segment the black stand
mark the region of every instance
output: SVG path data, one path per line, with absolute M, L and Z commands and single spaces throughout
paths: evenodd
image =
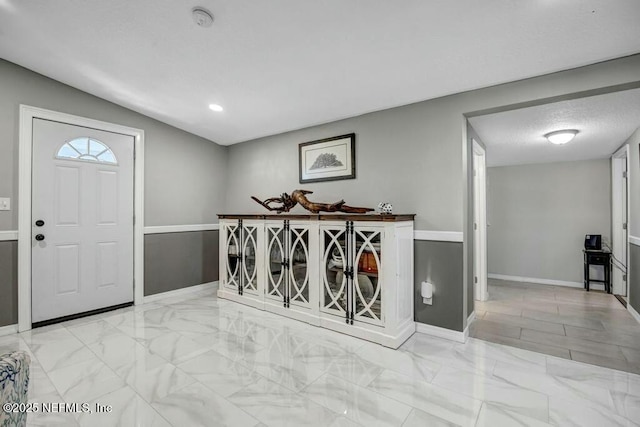
M 584 287 L 588 292 L 590 287 L 590 282 L 594 282 L 603 283 L 607 293 L 611 293 L 611 252 L 602 250 L 583 250 L 584 258 Z M 604 280 L 600 280 L 590 279 L 590 265 L 602 265 L 604 269 Z

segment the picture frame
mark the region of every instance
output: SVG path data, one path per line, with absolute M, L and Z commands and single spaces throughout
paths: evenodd
M 313 141 L 299 143 L 299 181 L 301 184 L 306 183 L 352 179 L 355 179 L 356 175 L 355 140 L 355 133 L 342 135 Z

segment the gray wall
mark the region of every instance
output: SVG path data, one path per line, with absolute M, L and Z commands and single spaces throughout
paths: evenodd
M 576 282 L 583 282 L 583 260 L 582 251 L 585 234 L 601 234 L 610 244 L 611 214 L 610 200 L 611 196 L 610 163 L 608 159 L 586 161 L 523 165 L 488 168 L 488 224 L 488 268 L 490 273 L 506 275 Z
M 17 279 L 17 241 L 0 241 L 0 327 L 17 323 L 18 319 L 17 300 L 18 302 Z
M 145 281 L 144 292 L 146 296 L 177 289 L 212 282 L 218 280 L 218 262 L 219 246 L 218 241 L 219 235 L 218 231 L 192 232 L 155 234 L 145 235 Z
M 19 105 L 24 104 L 138 128 L 145 130 L 145 225 L 171 225 L 217 223 L 217 213 L 223 211 L 224 193 L 226 189 L 227 163 L 227 148 L 175 128 L 0 59 L 0 197 L 11 197 L 12 211 L 0 211 L 0 231 L 18 230 L 18 149 Z M 16 278 L 17 258 L 13 249 L 17 242 L 0 242 L 0 326 L 17 322 L 17 282 Z M 144 282 L 150 289 L 144 293 L 154 293 L 159 289 L 170 290 L 193 284 L 195 275 L 188 268 L 183 274 L 163 277 L 173 277 L 173 284 L 164 281 L 155 285 L 151 268 L 147 269 L 152 277 Z M 211 250 L 196 252 L 203 249 L 201 242 L 186 240 L 180 247 L 184 252 L 200 258 Z M 168 245 L 159 245 L 154 254 L 167 261 L 176 250 Z M 217 280 L 211 270 L 201 275 L 209 281 Z M 210 260 L 217 269 L 217 256 Z
M 415 321 L 458 331 L 464 331 L 466 316 L 463 316 L 463 307 L 460 303 L 463 298 L 463 289 L 461 285 L 463 276 L 463 265 L 462 261 L 463 249 L 463 243 L 452 242 L 415 241 L 415 268 L 414 268 L 416 283 L 414 294 Z M 434 284 L 433 306 L 423 304 L 419 284 L 423 281 L 427 281 Z
M 0 230 L 16 230 L 18 226 L 18 137 L 19 105 L 24 104 L 138 128 L 145 130 L 145 225 L 165 225 L 217 223 L 216 214 L 222 210 L 226 181 L 227 149 L 216 144 L 68 86 L 0 59 L 0 146 L 0 197 L 11 197 L 12 211 L 0 213 Z
M 381 201 L 392 202 L 397 213 L 416 213 L 416 230 L 463 231 L 467 243 L 470 233 L 466 210 L 469 196 L 467 158 L 469 154 L 465 114 L 471 115 L 532 102 L 545 102 L 582 96 L 583 92 L 604 90 L 613 85 L 638 84 L 640 72 L 640 54 L 618 60 L 440 98 L 246 142 L 229 147 L 229 175 L 225 206 L 228 212 L 263 212 L 262 208 L 249 199 L 252 194 L 260 198 L 272 197 L 299 188 L 315 191 L 311 200 L 328 201 L 344 199 L 352 205 L 374 206 Z M 300 185 L 298 181 L 298 143 L 344 134 L 356 132 L 357 179 L 352 180 Z M 458 288 L 459 298 L 445 296 L 434 299 L 434 305 L 424 308 L 425 312 L 454 312 L 459 314 L 461 324 L 465 324 L 471 287 L 467 278 L 470 259 L 461 249 L 458 261 L 464 274 L 447 278 L 449 286 Z M 431 265 L 437 270 L 428 253 L 420 252 L 416 258 L 416 265 Z M 429 323 L 438 316 L 422 316 Z M 416 277 L 416 287 L 424 279 Z
M 466 184 L 463 160 L 466 156 L 464 134 L 466 130 L 465 113 L 571 94 L 618 84 L 637 82 L 640 71 L 640 54 L 630 57 L 586 67 L 417 103 L 233 145 L 229 147 L 229 174 L 225 208 L 230 212 L 263 212 L 262 208 L 248 197 L 253 195 L 263 198 L 276 196 L 283 192 L 303 187 L 314 192 L 312 199 L 326 201 L 345 199 L 349 204 L 374 206 L 381 201 L 390 201 L 398 213 L 416 213 L 416 229 L 462 231 L 465 220 L 463 210 Z M 356 132 L 357 179 L 301 185 L 298 181 L 298 143 L 343 134 Z
M 189 160 L 173 159 L 163 151 L 178 139 L 196 143 L 193 136 L 7 63 L 0 65 L 0 91 L 4 94 L 0 104 L 0 174 L 0 195 L 17 193 L 16 171 L 17 153 L 17 103 L 24 103 L 138 127 L 147 130 L 148 153 L 147 158 L 147 206 L 154 206 L 154 210 L 147 209 L 146 225 L 195 222 L 197 216 L 205 219 L 201 222 L 216 222 L 212 215 L 223 206 L 226 212 L 262 212 L 248 196 L 269 197 L 301 187 L 315 191 L 313 199 L 324 201 L 346 199 L 349 204 L 373 206 L 382 200 L 393 202 L 396 212 L 417 213 L 416 228 L 425 230 L 462 231 L 469 235 L 465 210 L 468 197 L 467 148 L 465 114 L 560 97 L 570 97 L 575 93 L 600 89 L 615 85 L 636 84 L 640 73 L 640 54 L 609 62 L 422 102 L 235 145 L 229 148 L 226 170 L 211 167 L 199 174 L 200 183 L 189 182 L 188 177 L 171 188 L 198 195 L 199 201 L 181 199 L 170 207 L 164 203 L 171 194 L 164 189 L 172 180 L 166 172 L 177 164 L 190 168 Z M 357 133 L 357 179 L 300 186 L 298 182 L 297 143 L 350 132 Z M 421 250 L 416 258 L 416 266 L 432 265 L 434 275 L 440 267 L 447 281 L 463 297 L 443 296 L 434 300 L 434 305 L 424 309 L 426 313 L 456 312 L 464 325 L 468 288 L 464 275 L 466 258 L 462 249 L 449 260 L 460 265 L 458 275 L 449 273 L 450 268 L 431 263 L 433 256 Z M 0 230 L 17 228 L 17 218 L 0 216 Z M 438 317 L 424 314 L 419 317 L 435 324 Z M 222 193 L 226 194 L 225 203 L 211 206 Z M 224 157 L 225 149 L 212 145 L 212 150 L 219 150 Z M 191 185 L 198 185 L 199 191 L 190 192 Z M 166 144 L 152 142 L 164 138 Z M 148 166 L 159 161 L 156 168 Z M 226 167 L 223 159 L 219 167 Z M 147 129 L 157 127 L 157 132 Z M 423 279 L 416 277 L 416 284 Z

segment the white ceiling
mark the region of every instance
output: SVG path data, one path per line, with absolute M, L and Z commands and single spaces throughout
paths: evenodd
M 469 121 L 486 147 L 488 166 L 498 166 L 608 158 L 640 125 L 640 89 L 636 89 L 514 110 L 471 118 Z M 549 143 L 543 135 L 561 129 L 576 129 L 580 131 L 573 140 L 564 145 L 556 145 Z
M 0 0 L 0 57 L 100 97 L 225 145 L 431 98 L 571 68 L 640 52 L 640 0 L 541 0 L 525 2 L 509 0 L 403 1 L 373 0 L 273 0 L 269 1 L 163 0 Z M 215 14 L 214 26 L 206 29 L 195 26 L 190 15 L 193 6 L 204 6 Z M 206 107 L 211 103 L 220 103 L 226 110 L 216 115 Z

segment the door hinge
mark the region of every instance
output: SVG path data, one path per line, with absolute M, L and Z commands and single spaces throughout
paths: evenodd
M 133 225 L 137 224 L 136 223 L 136 217 L 134 214 L 133 219 Z
M 622 279 L 625 283 L 627 280 L 627 275 L 625 274 L 623 274 Z
M 474 283 L 476 283 L 477 285 L 478 281 L 478 277 L 476 276 L 474 276 Z
M 477 170 L 474 169 L 473 172 L 473 176 L 477 176 Z
M 622 226 L 623 230 L 627 230 L 627 223 L 623 223 Z
M 477 230 L 478 229 L 477 225 L 478 224 L 474 222 L 473 227 L 474 230 Z
M 622 173 L 622 177 L 626 179 L 627 177 L 627 171 L 623 171 Z

